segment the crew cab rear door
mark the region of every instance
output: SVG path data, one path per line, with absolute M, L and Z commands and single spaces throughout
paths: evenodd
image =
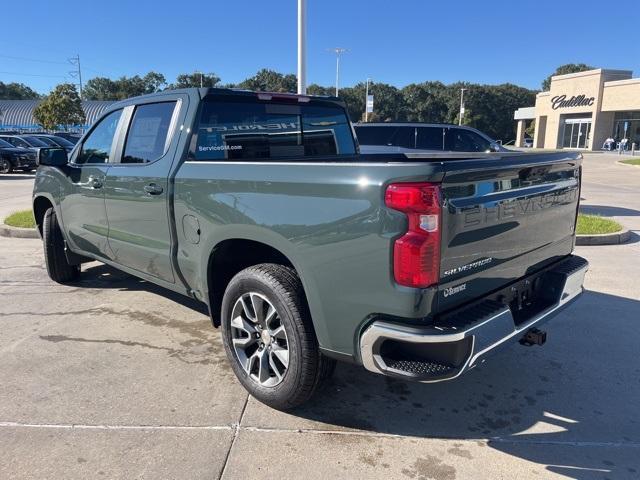
M 147 98 L 141 103 L 125 107 L 124 112 L 128 126 L 118 145 L 116 160 L 109 169 L 105 184 L 105 202 L 109 228 L 109 244 L 117 263 L 129 267 L 171 283 L 175 282 L 171 258 L 171 241 L 169 208 L 171 200 L 169 193 L 168 177 L 175 155 L 176 146 L 188 98 L 186 95 L 176 94 Z
M 444 163 L 446 171 L 442 185 L 443 204 L 440 278 L 438 302 L 440 310 L 447 309 L 486 294 L 539 269 L 571 253 L 573 247 L 576 216 L 579 201 L 581 155 L 574 152 L 548 154 L 512 154 L 490 155 L 483 159 L 457 160 Z

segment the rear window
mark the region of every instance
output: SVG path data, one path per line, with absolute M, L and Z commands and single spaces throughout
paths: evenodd
M 40 146 L 45 145 L 51 147 L 60 147 L 57 143 L 50 139 L 46 137 L 33 137 L 29 136 L 31 137 L 25 137 L 25 139 L 33 145 L 36 146 Z
M 407 126 L 355 126 L 356 134 L 360 145 L 393 146 L 407 148 L 415 148 L 415 128 Z
M 254 101 L 230 101 L 214 99 L 203 101 L 200 119 L 194 137 L 195 143 L 192 148 L 192 157 L 196 160 L 233 160 L 307 158 L 328 156 L 355 155 L 355 146 L 350 125 L 344 110 L 338 106 L 327 105 L 271 103 L 261 103 Z

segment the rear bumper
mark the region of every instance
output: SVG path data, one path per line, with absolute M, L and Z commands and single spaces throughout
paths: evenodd
M 500 292 L 444 316 L 428 327 L 418 327 L 381 320 L 375 321 L 365 329 L 360 339 L 360 353 L 364 367 L 372 372 L 424 382 L 435 382 L 453 379 L 484 361 L 486 356 L 511 340 L 516 340 L 528 330 L 541 324 L 550 319 L 575 300 L 583 291 L 583 281 L 588 268 L 588 262 L 579 256 L 570 256 L 542 271 L 527 277 L 508 287 L 512 291 L 523 285 L 537 285 L 536 300 L 523 309 L 516 310 L 512 301 L 511 306 L 499 301 L 504 297 Z

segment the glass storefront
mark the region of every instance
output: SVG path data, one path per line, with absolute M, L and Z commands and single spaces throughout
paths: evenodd
M 582 116 L 563 116 L 562 123 L 563 132 L 561 138 L 561 148 L 582 149 L 589 148 L 592 122 L 591 117 Z
M 626 112 L 616 112 L 615 114 L 612 135 L 617 144 L 626 138 L 627 139 L 626 146 L 627 150 L 631 148 L 632 143 L 636 143 L 636 149 L 640 144 L 640 111 L 630 111 Z

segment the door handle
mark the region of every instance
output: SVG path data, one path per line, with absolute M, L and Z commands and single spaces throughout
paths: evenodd
M 158 195 L 162 193 L 163 191 L 163 187 L 154 183 L 150 183 L 150 184 L 144 186 L 144 190 L 147 194 L 152 195 Z

